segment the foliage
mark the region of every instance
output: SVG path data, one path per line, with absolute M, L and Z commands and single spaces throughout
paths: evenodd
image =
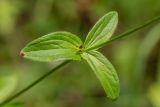
M 160 77 L 159 74 L 160 63 L 159 56 L 159 34 L 159 27 L 154 28 L 152 25 L 131 34 L 131 36 L 120 40 L 119 38 L 114 42 L 116 35 L 129 29 L 135 26 L 140 25 L 147 20 L 159 15 L 160 11 L 160 0 L 136 0 L 132 1 L 124 0 L 0 0 L 0 80 L 12 75 L 16 74 L 15 80 L 18 80 L 13 90 L 11 89 L 9 93 L 2 93 L 5 97 L 3 101 L 12 97 L 17 94 L 30 85 L 36 80 L 48 73 L 48 71 L 62 62 L 60 61 L 55 61 L 48 63 L 29 61 L 31 60 L 25 60 L 19 56 L 19 52 L 23 47 L 27 43 L 42 35 L 49 34 L 56 31 L 67 31 L 78 35 L 79 38 L 84 41 L 87 33 L 99 17 L 110 11 L 117 11 L 119 16 L 118 26 L 112 38 L 108 41 L 101 45 L 97 45 L 97 48 L 101 46 L 100 51 L 104 53 L 102 54 L 108 58 L 116 68 L 121 86 L 121 90 L 119 98 L 114 102 L 113 102 L 106 98 L 105 92 L 95 77 L 94 73 L 92 71 L 83 60 L 70 62 L 71 66 L 67 66 L 59 72 L 49 76 L 26 92 L 20 96 L 15 98 L 8 104 L 6 106 L 17 107 L 21 106 L 28 107 L 50 107 L 54 106 L 59 107 L 98 107 L 96 106 L 105 107 L 159 107 L 159 94 L 158 90 Z M 0 82 L 5 87 L 0 87 L 3 89 L 8 86 L 8 82 Z M 153 32 L 157 32 L 157 36 L 155 36 Z M 112 43 L 106 46 L 104 46 L 109 43 Z M 93 49 L 91 47 L 88 51 Z
M 93 50 L 97 50 L 97 46 L 102 44 L 108 40 L 110 38 L 114 31 L 116 27 L 118 20 L 118 16 L 116 12 L 110 12 L 102 17 L 95 25 L 89 33 L 83 45 L 82 41 L 78 38 L 78 37 L 70 33 L 66 32 L 58 32 L 49 34 L 41 37 L 31 42 L 21 51 L 21 55 L 27 58 L 39 61 L 47 61 L 62 60 L 60 59 L 66 60 L 70 59 L 71 60 L 79 60 L 83 58 L 84 59 L 88 62 L 91 67 L 95 72 L 96 75 L 100 81 L 107 94 L 109 98 L 114 99 L 116 99 L 119 95 L 119 80 L 115 70 L 111 63 L 100 53 L 96 51 L 91 51 Z M 92 50 L 88 51 L 87 50 L 89 49 L 92 48 Z

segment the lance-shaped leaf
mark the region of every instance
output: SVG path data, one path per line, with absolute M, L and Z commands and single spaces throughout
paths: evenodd
M 114 100 L 115 99 L 119 96 L 120 87 L 119 82 L 119 80 L 116 72 L 114 68 L 111 63 L 107 60 L 107 58 L 100 53 L 96 51 L 91 51 L 88 53 L 83 53 L 82 56 L 89 64 L 94 72 L 95 72 L 96 75 L 100 81 L 108 97 Z
M 101 47 L 99 47 L 99 46 L 109 40 L 109 39 L 112 35 L 114 32 L 118 22 L 118 16 L 117 12 L 116 12 L 112 11 L 114 12 L 109 12 L 109 13 L 105 15 L 100 19 L 99 20 L 90 31 L 88 34 L 84 44 L 87 49 L 90 48 L 96 47 L 96 49 Z
M 78 52 L 79 46 L 83 45 L 82 44 L 82 41 L 76 35 L 66 32 L 55 32 L 41 37 L 31 42 L 26 46 L 22 49 L 21 54 L 23 56 L 26 58 L 27 58 L 38 61 L 45 61 L 62 60 L 81 60 L 81 57 Z

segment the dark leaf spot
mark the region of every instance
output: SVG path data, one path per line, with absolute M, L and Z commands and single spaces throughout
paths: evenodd
M 25 54 L 22 52 L 20 52 L 20 56 L 24 57 Z

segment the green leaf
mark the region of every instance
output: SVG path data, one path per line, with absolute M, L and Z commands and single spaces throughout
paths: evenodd
M 94 26 L 91 30 L 87 36 L 87 37 L 84 44 L 87 49 L 90 48 L 96 47 L 99 46 L 104 43 L 109 40 L 109 39 L 112 35 L 113 34 L 118 23 L 118 16 L 117 12 L 113 12 L 115 11 L 111 12 L 110 12 L 102 17 Z M 99 48 L 101 47 L 97 47 Z
M 119 82 L 119 80 L 116 72 L 114 68 L 111 63 L 107 60 L 107 58 L 100 53 L 96 51 L 91 51 L 88 53 L 83 53 L 82 56 L 89 64 L 95 73 L 97 77 L 100 81 L 108 97 L 114 100 L 115 99 L 119 96 L 120 87 Z
M 38 61 L 45 61 L 62 60 L 81 60 L 81 57 L 78 52 L 79 51 L 79 47 L 82 45 L 82 41 L 76 35 L 66 32 L 55 32 L 41 37 L 31 42 L 23 49 L 22 48 L 21 55 L 24 56 L 26 58 Z

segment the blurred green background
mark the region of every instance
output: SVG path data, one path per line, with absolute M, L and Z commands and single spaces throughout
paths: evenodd
M 114 36 L 119 34 L 156 16 L 160 15 L 160 0 L 132 0 L 134 1 L 126 0 L 0 0 L 0 102 L 4 101 L 7 97 L 14 94 L 60 63 L 61 62 L 45 63 L 41 63 L 28 60 L 21 58 L 19 55 L 20 50 L 29 42 L 39 37 L 54 31 L 68 31 L 77 34 L 83 41 L 89 30 L 95 23 L 98 19 L 108 12 L 113 10 L 119 12 L 119 24 Z M 124 39 L 119 40 L 112 43 L 100 50 L 112 62 L 116 69 L 120 78 L 121 88 L 120 97 L 114 102 L 107 99 L 103 89 L 93 72 L 89 67 L 86 62 L 73 62 L 47 78 L 43 81 L 10 103 L 5 107 L 160 107 L 160 24 L 156 23 L 141 30 Z

